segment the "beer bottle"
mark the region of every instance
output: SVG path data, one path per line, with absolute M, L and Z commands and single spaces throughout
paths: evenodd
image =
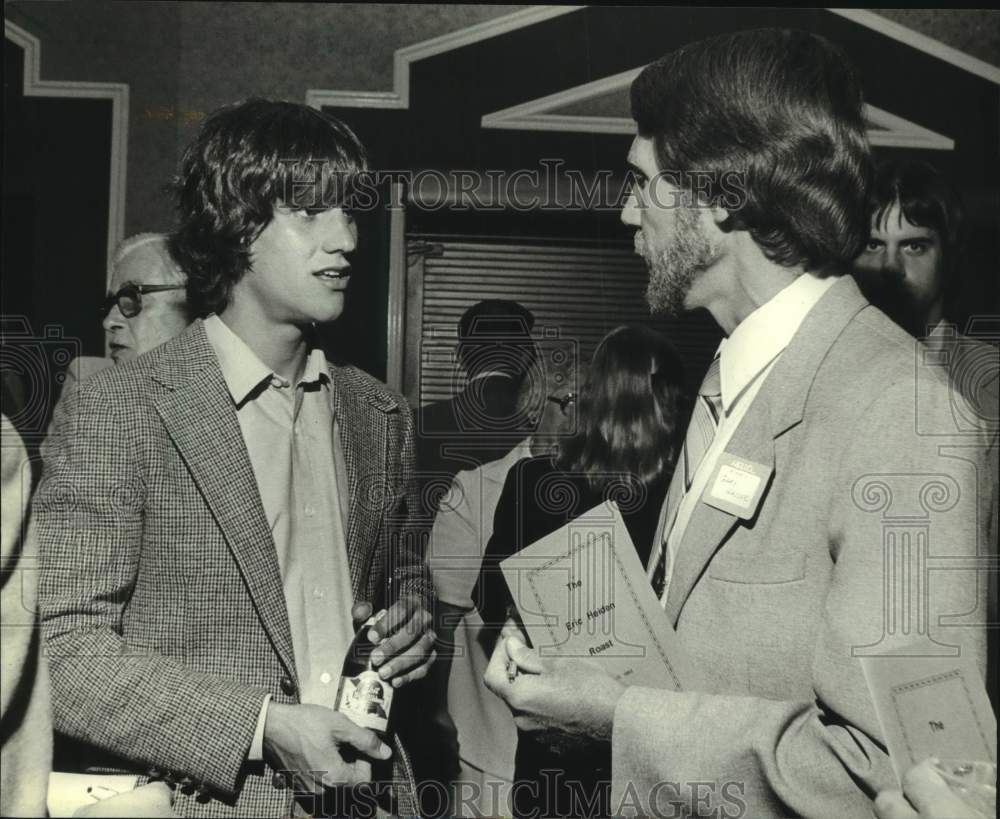
M 367 637 L 369 629 L 379 618 L 371 616 L 358 630 L 345 658 L 337 698 L 336 710 L 344 714 L 359 726 L 371 729 L 381 734 L 386 733 L 394 690 L 391 683 L 382 680 L 372 666 L 370 657 L 375 645 Z

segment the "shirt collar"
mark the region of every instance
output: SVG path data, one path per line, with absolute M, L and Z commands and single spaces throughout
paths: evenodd
M 749 314 L 719 346 L 722 403 L 726 414 L 747 388 L 787 346 L 798 330 L 805 317 L 837 279 L 831 276 L 821 279 L 804 272 L 768 301 Z
M 271 370 L 236 333 L 231 330 L 215 313 L 204 319 L 204 329 L 218 360 L 222 374 L 233 401 L 239 406 L 264 380 L 269 380 L 277 386 L 288 386 L 289 382 Z M 329 371 L 323 351 L 318 347 L 312 349 L 307 357 L 302 377 L 297 384 L 307 384 L 329 379 Z

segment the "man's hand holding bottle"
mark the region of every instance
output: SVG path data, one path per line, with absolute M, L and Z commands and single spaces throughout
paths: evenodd
M 396 688 L 423 678 L 436 658 L 435 644 L 436 636 L 432 628 L 433 617 L 424 607 L 421 599 L 414 596 L 403 596 L 374 621 L 368 630 L 367 637 L 375 647 L 371 654 L 371 664 L 378 672 L 380 678 L 391 683 Z M 371 614 L 371 604 L 361 603 L 355 605 L 352 614 L 356 622 L 366 620 Z
M 370 603 L 356 603 L 351 611 L 357 633 L 345 660 L 337 710 L 318 705 L 269 703 L 264 730 L 264 752 L 272 768 L 293 775 L 296 789 L 318 794 L 330 787 L 362 784 L 371 781 L 371 760 L 386 760 L 392 752 L 376 731 L 356 723 L 382 727 L 387 723 L 391 697 L 373 698 L 372 710 L 377 711 L 381 719 L 363 719 L 364 708 L 355 702 L 353 708 L 343 707 L 345 685 L 351 683 L 350 690 L 362 695 L 369 687 L 357 688 L 357 678 L 366 668 L 377 670 L 378 678 L 395 688 L 424 677 L 436 657 L 434 648 L 436 637 L 431 627 L 432 618 L 418 598 L 406 596 L 373 618 Z
M 272 702 L 268 708 L 264 733 L 264 752 L 272 767 L 294 776 L 296 789 L 320 795 L 325 788 L 366 783 L 371 780 L 371 759 L 387 760 L 391 755 L 391 750 L 374 731 L 358 726 L 345 715 L 325 706 L 305 704 L 283 704 Z

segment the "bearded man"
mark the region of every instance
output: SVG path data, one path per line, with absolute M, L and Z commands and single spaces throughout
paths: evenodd
M 700 691 L 673 691 L 623 685 L 590 660 L 544 658 L 513 635 L 498 643 L 486 676 L 488 685 L 509 703 L 521 730 L 554 730 L 612 740 L 612 812 L 625 815 L 870 816 L 872 796 L 895 779 L 859 659 L 914 642 L 918 653 L 963 653 L 986 670 L 984 615 L 987 584 L 974 559 L 987 547 L 992 492 L 986 454 L 955 428 L 946 378 L 930 373 L 917 408 L 915 341 L 863 297 L 848 271 L 869 234 L 866 198 L 871 172 L 860 85 L 846 57 L 826 40 L 804 32 L 770 29 L 738 32 L 691 44 L 648 66 L 632 84 L 631 101 L 638 132 L 628 157 L 638 179 L 622 213 L 650 270 L 650 308 L 666 314 L 706 307 L 727 335 L 703 381 L 653 545 L 647 572 L 671 625 L 705 681 Z M 911 543 L 916 562 L 896 561 L 904 583 L 920 584 L 921 596 L 893 595 L 891 522 L 902 514 L 927 526 Z M 955 571 L 928 571 L 927 557 L 950 564 Z M 960 456 L 950 457 L 944 441 L 966 442 Z M 729 195 L 734 172 L 743 184 L 738 202 Z M 507 675 L 511 659 L 521 671 Z

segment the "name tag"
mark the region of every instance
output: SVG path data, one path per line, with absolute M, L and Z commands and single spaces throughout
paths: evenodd
M 703 495 L 702 499 L 706 504 L 745 520 L 749 520 L 755 515 L 772 471 L 771 467 L 724 452 L 720 457 Z

